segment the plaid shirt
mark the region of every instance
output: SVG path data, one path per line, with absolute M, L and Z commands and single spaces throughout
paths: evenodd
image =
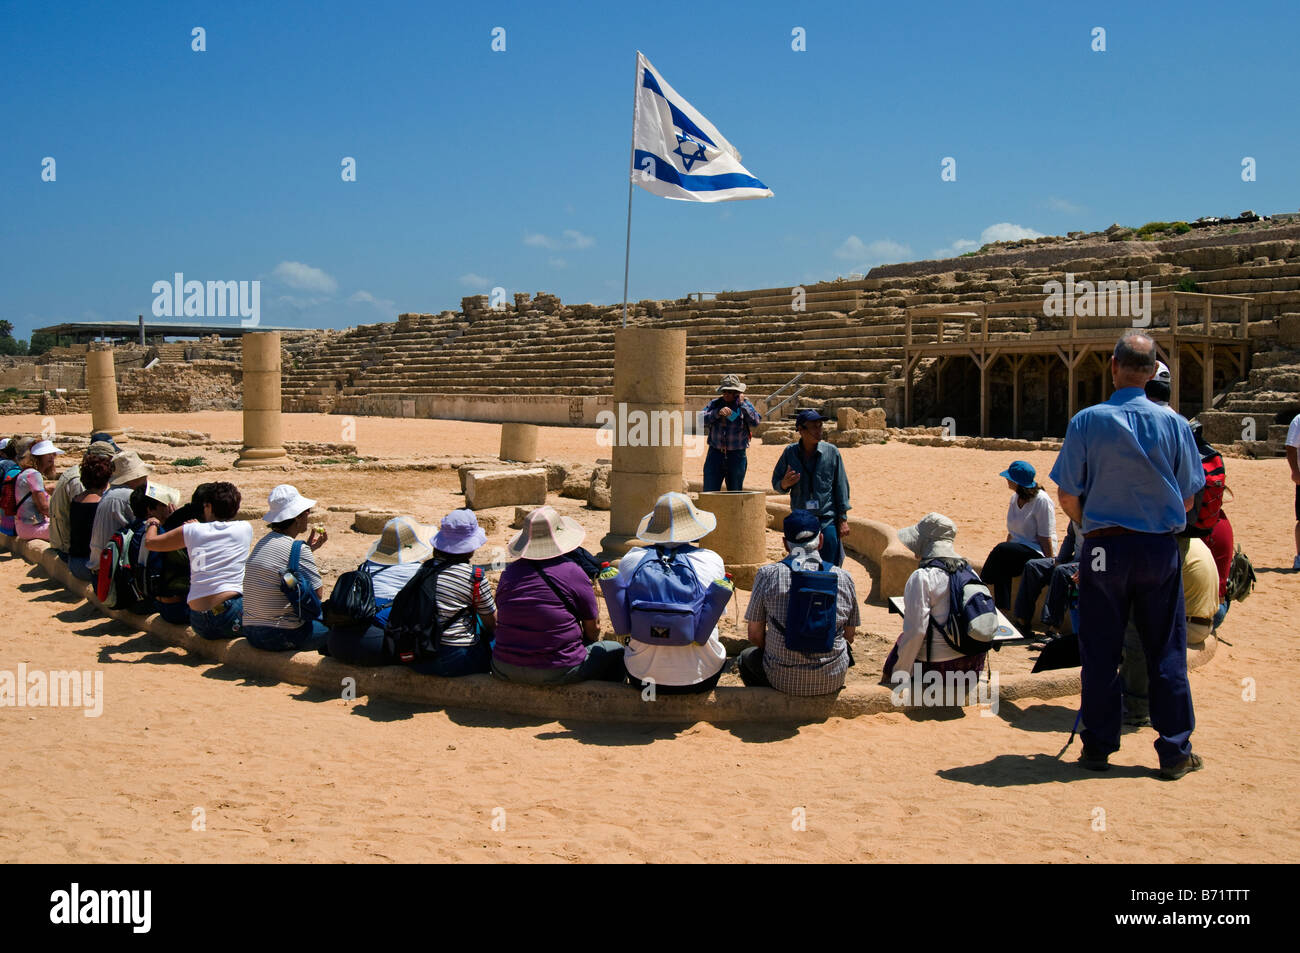
M 783 634 L 773 624 L 774 619 L 784 626 L 788 608 L 792 572 L 782 562 L 761 567 L 756 574 L 746 615 L 746 620 L 766 622 L 763 656 L 764 672 L 773 688 L 792 695 L 815 695 L 833 693 L 842 688 L 849 663 L 848 648 L 842 633 L 846 626 L 858 627 L 860 621 L 855 586 L 849 574 L 835 567 L 838 578 L 838 591 L 835 641 L 829 653 L 822 655 L 792 651 L 786 648 Z
M 708 429 L 708 445 L 719 450 L 728 451 L 746 449 L 750 443 L 752 427 L 757 426 L 761 419 L 753 404 L 742 395 L 735 406 L 731 408 L 733 412 L 729 418 L 720 418 L 719 411 L 726 405 L 723 397 L 719 396 L 710 402 L 703 413 L 703 423 Z

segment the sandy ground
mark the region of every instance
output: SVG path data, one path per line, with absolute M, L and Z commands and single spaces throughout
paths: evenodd
M 1217 658 L 1190 677 L 1199 717 L 1194 743 L 1208 767 L 1174 784 L 1156 779 L 1150 729 L 1128 733 L 1110 774 L 1090 774 L 1055 758 L 1066 739 L 1078 698 L 1002 704 L 995 717 L 966 713 L 893 714 L 791 727 L 637 727 L 553 722 L 338 698 L 204 663 L 97 614 L 21 560 L 0 556 L 0 611 L 14 620 L 0 648 L 0 668 L 102 671 L 106 697 L 100 718 L 61 708 L 1 708 L 0 861 L 23 861 L 822 860 L 1274 862 L 1300 859 L 1297 810 L 1289 791 L 1300 775 L 1293 684 L 1298 668 L 1292 644 L 1291 489 L 1284 461 L 1227 460 L 1232 520 L 1261 577 L 1252 599 L 1232 609 Z M 1014 454 L 889 445 L 845 450 L 857 513 L 903 526 L 933 508 L 957 520 L 959 550 L 979 559 L 1002 537 L 1007 493 L 998 475 Z M 324 505 L 375 503 L 431 523 L 459 501 L 454 473 L 368 474 L 341 468 L 288 477 Z M 400 458 L 495 451 L 498 427 L 461 422 L 357 418 L 355 438 L 361 455 Z M 195 428 L 223 440 L 241 436 L 239 413 L 128 416 L 127 425 L 146 430 Z M 356 564 L 370 539 L 348 531 L 349 513 L 328 513 L 323 565 L 333 573 Z M 549 459 L 593 462 L 609 454 L 588 430 L 547 428 L 540 449 Z M 855 678 L 876 678 L 876 659 L 897 633 L 897 618 L 870 604 L 863 608 L 864 652 Z M 285 422 L 290 439 L 343 440 L 340 417 L 295 414 Z M 251 506 L 287 475 L 230 471 Z M 750 486 L 766 480 L 781 448 L 752 448 Z M 598 537 L 605 515 L 555 497 Z M 30 432 L 42 426 L 38 417 L 7 417 L 3 429 Z M 164 479 L 186 491 L 213 474 L 180 473 Z M 1022 671 L 1027 661 L 1005 651 L 995 659 L 1002 672 Z M 60 430 L 87 431 L 87 416 L 58 419 Z M 1045 476 L 1053 455 L 1026 454 Z M 687 477 L 699 477 L 703 457 L 687 459 Z M 510 536 L 506 515 L 489 548 Z M 865 596 L 870 583 L 860 565 L 853 571 Z

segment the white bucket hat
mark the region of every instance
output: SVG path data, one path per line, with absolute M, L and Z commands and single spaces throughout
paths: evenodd
M 561 515 L 549 506 L 540 506 L 529 513 L 520 532 L 507 547 L 512 556 L 532 560 L 543 560 L 559 556 L 578 548 L 585 537 L 585 530 L 575 519 Z
M 668 492 L 659 497 L 652 512 L 644 517 L 639 524 L 636 537 L 651 543 L 671 544 L 696 541 L 712 532 L 716 527 L 716 517 L 711 513 L 697 509 L 688 496 L 679 492 Z
M 424 561 L 433 553 L 432 548 L 421 535 L 415 523 L 403 517 L 396 517 L 386 522 L 380 537 L 366 552 L 366 560 L 383 565 L 397 565 Z
M 316 505 L 316 501 L 302 496 L 294 486 L 287 484 L 281 484 L 273 488 L 268 495 L 269 510 L 263 519 L 268 523 L 277 523 L 294 518 Z
M 51 441 L 42 439 L 35 444 L 28 452 L 33 456 L 40 456 L 48 454 L 61 454 L 65 452 L 55 447 Z

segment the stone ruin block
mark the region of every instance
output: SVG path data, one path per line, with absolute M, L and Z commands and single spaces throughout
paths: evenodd
M 484 294 L 465 297 L 461 299 L 461 309 L 462 313 L 467 314 L 474 312 L 489 311 L 489 296 Z
M 541 505 L 545 503 L 547 490 L 547 472 L 543 469 L 526 469 L 522 470 L 482 470 L 470 471 L 466 477 L 466 501 L 468 507 L 475 510 L 495 507 L 532 504 Z

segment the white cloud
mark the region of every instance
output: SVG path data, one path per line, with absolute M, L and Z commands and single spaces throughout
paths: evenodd
M 478 288 L 490 285 L 491 283 L 490 279 L 471 272 L 460 276 L 458 280 L 462 285 L 472 288 Z
M 359 290 L 349 297 L 348 301 L 352 303 L 363 303 L 372 305 L 379 311 L 385 313 L 389 313 L 394 310 L 395 304 L 394 300 L 377 298 L 367 291 L 363 290 Z
M 1085 207 L 1071 202 L 1067 200 L 1052 196 L 1047 199 L 1045 204 L 1050 210 L 1061 212 L 1068 214 L 1079 214 L 1086 210 Z
M 901 260 L 911 253 L 911 247 L 885 238 L 869 243 L 863 241 L 855 235 L 849 235 L 835 252 L 836 258 L 848 261 L 871 261 L 876 264 L 886 260 Z
M 563 268 L 567 267 L 567 261 L 561 257 L 553 256 L 548 259 L 548 264 L 556 268 Z
M 1042 233 L 1026 227 L 1010 223 L 1000 223 L 989 226 L 981 234 L 981 240 L 983 244 L 995 242 L 1015 241 L 1025 239 L 1034 239 L 1044 237 Z
M 1012 223 L 998 223 L 985 228 L 982 232 L 979 240 L 959 239 L 946 248 L 938 249 L 934 252 L 934 258 L 939 259 L 957 257 L 965 253 L 976 250 L 989 243 L 1041 238 L 1043 234 L 1035 230 Z
M 334 278 L 322 270 L 300 262 L 283 261 L 274 268 L 272 274 L 289 287 L 301 290 L 314 291 L 333 295 L 337 290 L 338 284 Z
M 525 233 L 523 241 L 525 245 L 544 248 L 548 250 L 564 250 L 585 249 L 591 247 L 595 242 L 594 238 L 574 229 L 565 229 L 559 238 L 540 233 Z

